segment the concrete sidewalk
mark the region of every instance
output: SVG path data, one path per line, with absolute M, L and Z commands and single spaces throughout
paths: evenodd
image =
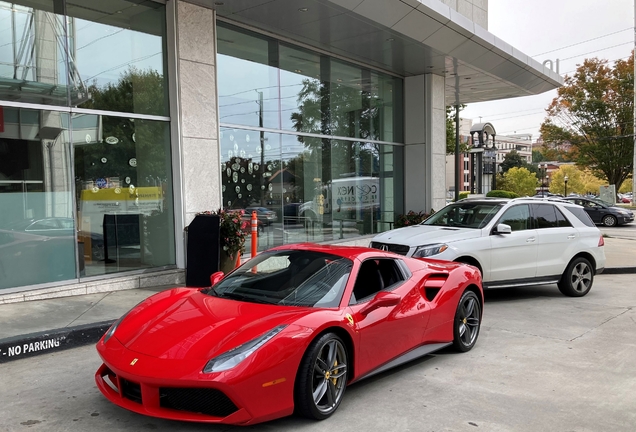
M 70 348 L 88 343 L 95 343 L 113 322 L 139 302 L 155 293 L 173 286 L 158 286 L 150 288 L 144 288 L 15 303 L 0 304 L 0 363 L 58 350 Z M 631 273 L 636 273 L 636 240 L 612 238 L 605 238 L 606 268 L 604 274 L 626 274 L 620 277 L 626 285 L 631 284 Z

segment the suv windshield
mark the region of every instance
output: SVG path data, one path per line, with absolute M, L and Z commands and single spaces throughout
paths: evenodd
M 293 306 L 316 307 L 335 307 L 339 306 L 353 263 L 348 259 L 338 256 L 312 251 L 285 250 L 283 251 L 265 252 L 250 260 L 210 289 L 207 294 L 220 297 L 250 302 Z
M 480 229 L 487 225 L 504 203 L 502 202 L 479 202 L 461 201 L 457 203 L 448 205 L 438 212 L 433 215 L 421 224 L 428 225 L 458 227 Z

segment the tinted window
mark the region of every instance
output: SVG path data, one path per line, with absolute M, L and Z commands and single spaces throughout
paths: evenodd
M 558 223 L 556 213 L 553 205 L 547 205 L 541 204 L 539 205 L 533 205 L 533 211 L 535 220 L 537 225 L 536 225 L 538 229 L 558 227 Z
M 556 214 L 558 227 L 570 227 L 572 226 L 568 219 L 566 218 L 558 207 L 555 207 Z
M 567 207 L 567 209 L 583 223 L 587 226 L 592 227 L 596 226 L 595 225 L 588 214 L 581 208 L 579 207 Z
M 499 220 L 498 224 L 505 224 L 510 226 L 512 231 L 516 231 L 525 230 L 531 227 L 530 220 L 530 214 L 528 205 L 518 205 L 507 209 L 500 220 Z

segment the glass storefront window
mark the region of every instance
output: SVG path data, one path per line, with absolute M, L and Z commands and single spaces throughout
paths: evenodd
M 38 2 L 26 1 L 10 2 L 0 1 L 0 74 L 0 99 L 48 105 L 58 105 L 67 106 L 69 93 L 66 57 L 66 33 L 63 16 L 56 12 L 63 10 L 62 0 L 43 0 Z
M 276 42 L 263 37 L 218 26 L 217 50 L 219 102 L 220 121 L 225 123 L 280 129 L 279 102 L 279 86 L 278 69 L 273 65 L 277 61 L 276 55 L 271 53 L 277 46 Z
M 153 1 L 120 1 L 106 2 L 99 0 L 66 0 L 67 13 L 69 17 L 69 68 L 84 92 L 83 97 L 72 101 L 72 105 L 91 109 L 157 115 L 168 115 L 168 106 L 165 40 L 165 6 Z
M 72 119 L 76 195 L 80 238 L 84 243 L 84 257 L 87 276 L 175 264 L 172 182 L 170 159 L 169 123 L 165 122 L 83 114 L 75 114 Z
M 76 240 L 71 187 L 72 179 L 67 113 L 0 107 L 3 120 L 0 136 L 0 289 L 67 280 L 76 278 Z
M 391 226 L 399 199 L 394 199 L 394 195 L 402 196 L 403 186 L 401 178 L 396 178 L 393 170 L 394 160 L 402 160 L 403 147 L 381 144 L 349 141 L 221 127 L 221 160 L 223 205 L 229 209 L 248 209 L 262 207 L 277 214 L 273 220 L 260 219 L 259 251 L 287 243 L 336 240 L 384 231 Z M 248 238 L 247 250 L 251 247 Z
M 218 70 L 221 161 L 223 206 L 232 209 L 263 208 L 277 215 L 273 220 L 262 221 L 259 250 L 286 243 L 336 240 L 384 231 L 392 227 L 395 214 L 403 208 L 403 176 L 393 168 L 403 166 L 403 147 L 377 141 L 402 142 L 402 85 L 402 80 L 302 48 L 293 46 L 220 22 L 218 26 Z
M 0 99 L 49 105 L 70 106 L 101 110 L 167 116 L 168 112 L 165 36 L 165 5 L 151 1 L 146 1 L 52 0 L 0 2 Z M 66 9 L 67 15 L 60 15 Z

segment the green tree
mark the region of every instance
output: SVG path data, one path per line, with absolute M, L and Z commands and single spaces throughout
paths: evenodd
M 545 160 L 543 153 L 539 150 L 532 150 L 532 163 L 536 164 Z
M 514 167 L 521 168 L 525 168 L 529 171 L 533 173 L 537 173 L 537 167 L 533 165 L 528 163 L 516 150 L 512 150 L 504 156 L 504 160 L 500 164 L 503 173 L 505 173 L 510 169 Z
M 580 166 L 588 168 L 596 175 L 607 180 L 610 184 L 621 185 L 633 169 L 633 137 L 634 89 L 634 51 L 628 60 L 617 60 L 612 67 L 608 61 L 595 58 L 585 60 L 572 76 L 566 76 L 564 85 L 558 89 L 558 95 L 548 107 L 548 117 L 541 127 L 541 133 L 546 144 L 571 143 L 575 151 L 575 161 Z
M 446 106 L 446 152 L 449 156 L 455 153 L 456 136 L 455 115 L 456 111 L 455 106 Z M 460 153 L 464 153 L 468 151 L 469 147 L 469 141 L 463 143 L 460 139 Z M 460 113 L 465 107 L 465 105 L 460 105 Z
M 498 182 L 498 189 L 505 190 L 517 193 L 520 196 L 533 196 L 539 183 L 535 174 L 531 172 L 526 168 L 513 167 L 503 174 L 503 184 L 501 187 Z

